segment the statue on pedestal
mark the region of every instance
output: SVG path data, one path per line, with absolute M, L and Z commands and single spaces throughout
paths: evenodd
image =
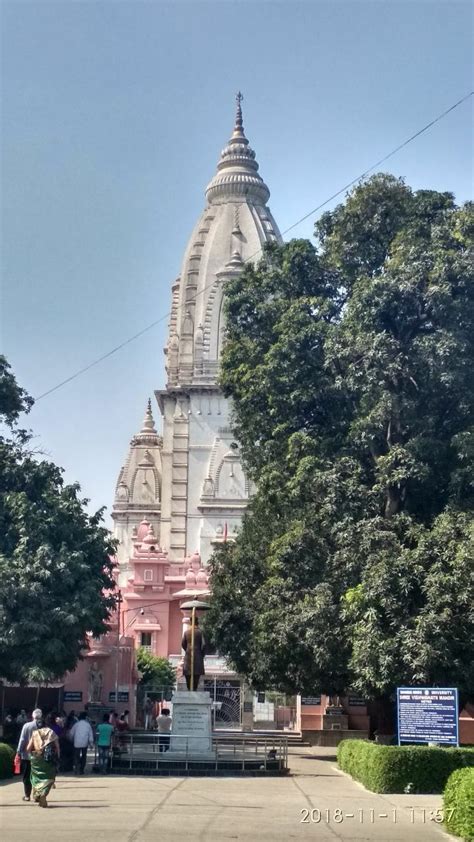
M 185 677 L 188 690 L 197 690 L 200 677 L 205 674 L 204 662 L 205 646 L 204 638 L 198 622 L 198 618 L 194 616 L 194 631 L 192 626 L 185 631 L 182 640 L 182 647 L 185 653 L 183 667 L 183 672 Z
M 98 664 L 95 660 L 89 670 L 88 681 L 88 702 L 101 702 L 102 686 L 103 680 L 102 673 L 98 668 Z

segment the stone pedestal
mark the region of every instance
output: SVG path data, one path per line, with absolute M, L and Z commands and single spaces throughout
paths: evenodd
M 327 714 L 327 713 L 322 716 L 322 730 L 348 730 L 348 715 L 341 714 L 337 713 Z
M 98 725 L 103 721 L 103 717 L 104 713 L 110 713 L 111 705 L 107 706 L 99 702 L 89 702 L 87 705 L 87 714 L 92 726 Z
M 181 691 L 175 693 L 172 700 L 173 708 L 173 717 L 170 747 L 170 752 L 190 755 L 212 755 L 211 697 L 209 693 L 204 691 Z

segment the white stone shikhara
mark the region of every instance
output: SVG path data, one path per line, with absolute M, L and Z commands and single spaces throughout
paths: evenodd
M 242 469 L 239 449 L 230 429 L 230 407 L 217 386 L 218 370 L 224 332 L 223 299 L 226 282 L 240 273 L 246 262 L 258 260 L 266 242 L 281 242 L 281 235 L 266 203 L 271 194 L 258 172 L 258 164 L 245 136 L 239 94 L 233 135 L 221 155 L 216 174 L 206 189 L 207 204 L 194 230 L 185 253 L 180 276 L 172 287 L 172 305 L 166 354 L 167 385 L 155 393 L 163 420 L 163 440 L 147 450 L 152 475 L 158 478 L 158 488 L 139 504 L 135 497 L 136 477 L 138 464 L 133 442 L 127 464 L 117 486 L 113 515 L 116 526 L 116 535 L 122 543 L 119 559 L 123 570 L 129 557 L 135 520 L 133 506 L 141 505 L 139 521 L 144 515 L 153 523 L 161 545 L 168 551 L 171 560 L 180 560 L 197 549 L 206 564 L 215 544 L 235 534 L 248 500 L 250 488 Z M 131 498 L 125 501 L 125 485 Z M 142 498 L 149 490 L 143 485 Z M 142 463 L 146 455 L 139 451 Z

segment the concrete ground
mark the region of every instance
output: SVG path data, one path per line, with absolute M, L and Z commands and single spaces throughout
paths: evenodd
M 59 777 L 55 790 L 50 793 L 48 810 L 40 809 L 35 803 L 22 803 L 23 788 L 19 779 L 4 782 L 0 788 L 0 842 L 162 842 L 222 842 L 226 840 L 282 842 L 289 840 L 351 840 L 377 842 L 440 842 L 449 838 L 434 820 L 441 805 L 441 796 L 399 795 L 380 796 L 367 791 L 337 770 L 333 749 L 299 747 L 290 749 L 291 776 L 278 778 L 168 778 L 109 776 Z

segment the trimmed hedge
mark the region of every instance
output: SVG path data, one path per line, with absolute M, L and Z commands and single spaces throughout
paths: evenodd
M 0 779 L 11 777 L 13 774 L 13 765 L 15 753 L 13 749 L 8 745 L 4 743 L 0 743 Z
M 337 758 L 339 767 L 365 786 L 369 790 L 380 793 L 442 793 L 449 777 L 456 769 L 474 766 L 474 748 L 450 748 L 419 746 L 386 746 L 363 740 L 342 740 L 338 747 Z
M 474 842 L 474 768 L 458 769 L 452 773 L 447 782 L 443 798 L 443 808 L 445 819 L 445 826 L 450 832 L 462 837 L 467 842 Z

